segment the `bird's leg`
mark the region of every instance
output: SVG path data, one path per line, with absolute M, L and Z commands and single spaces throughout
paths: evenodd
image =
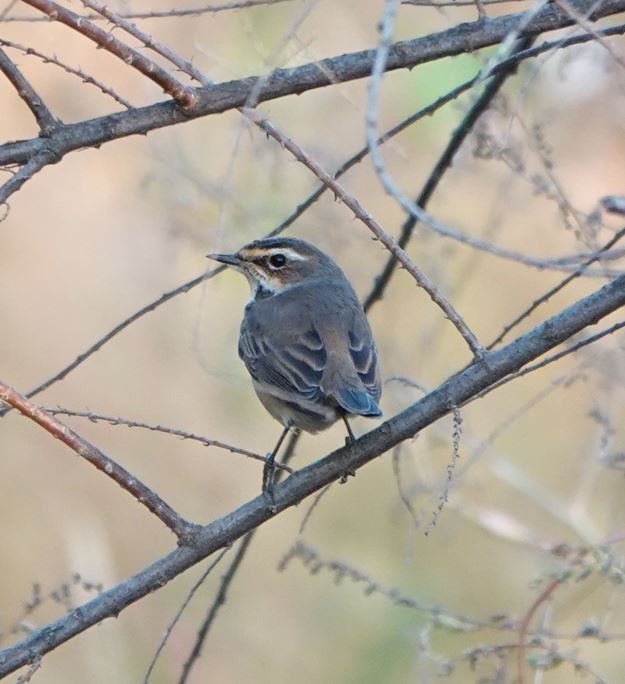
M 288 425 L 284 429 L 275 447 L 272 452 L 267 454 L 263 470 L 262 491 L 270 500 L 272 504 L 274 502 L 273 491 L 273 483 L 275 468 L 275 459 L 286 436 L 290 428 Z
M 349 446 L 355 442 L 356 440 L 350 425 L 347 419 L 346 414 L 343 414 L 342 417 L 348 433 L 348 437 L 346 439 L 346 446 Z
M 350 425 L 347 418 L 346 414 L 343 414 L 342 417 L 348 433 L 348 437 L 345 438 L 345 442 L 346 446 L 351 446 L 356 440 Z M 341 476 L 340 480 L 341 484 L 345 483 L 350 475 L 355 476 L 355 471 L 348 471 Z

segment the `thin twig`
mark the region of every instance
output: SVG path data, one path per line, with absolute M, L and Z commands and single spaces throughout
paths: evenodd
M 59 160 L 57 159 L 53 151 L 45 148 L 36 154 L 17 171 L 10 179 L 0 186 L 0 206 L 6 203 L 7 199 L 14 193 L 18 191 L 25 183 L 46 166 Z
M 580 349 L 594 343 L 603 338 L 625 327 L 625 319 L 605 329 L 574 344 L 562 351 L 553 354 L 540 361 L 530 365 L 502 379 L 474 397 L 471 401 L 475 399 L 481 399 L 492 391 L 513 380 L 533 372 L 578 351 Z
M 9 57 L 4 50 L 0 49 L 0 71 L 2 71 L 15 88 L 18 94 L 30 110 L 35 118 L 40 129 L 42 135 L 47 135 L 58 127 L 59 123 L 50 111 L 43 100 Z
M 214 14 L 225 11 L 272 5 L 287 2 L 291 2 L 293 0 L 239 0 L 233 2 L 204 5 L 193 8 L 164 10 L 160 11 L 131 11 L 121 12 L 119 16 L 128 19 L 182 18 L 187 17 L 200 16 L 204 14 Z M 0 21 L 9 22 L 40 22 L 47 20 L 41 17 L 24 16 L 0 17 Z M 79 15 L 82 19 L 86 19 L 94 21 L 102 20 L 102 17 L 97 14 L 87 14 L 83 15 Z
M 180 619 L 184 611 L 187 607 L 195 594 L 205 581 L 211 572 L 222 559 L 229 549 L 225 548 L 221 552 L 208 566 L 199 579 L 192 587 L 176 614 L 168 626 L 159 644 L 149 665 L 142 684 L 149 684 L 150 677 L 158 659 L 174 628 Z
M 452 134 L 443 152 L 434 166 L 414 203 L 418 207 L 425 209 L 447 170 L 450 168 L 454 157 L 474 127 L 483 112 L 487 110 L 507 79 L 517 71 L 518 63 L 508 59 L 501 63 L 507 66 L 498 69 Z M 365 312 L 369 310 L 383 295 L 397 267 L 397 260 L 390 256 L 383 269 L 376 279 L 373 286 L 364 303 Z M 418 219 L 414 213 L 410 213 L 402 226 L 398 244 L 405 249 L 414 232 Z M 530 47 L 531 39 L 524 39 L 514 46 L 511 57 L 524 51 Z M 485 243 L 475 246 L 481 249 L 487 245 L 492 253 L 498 250 L 496 246 Z M 474 86 L 477 81 L 476 77 L 465 83 Z M 376 141 L 372 148 L 377 149 L 380 141 Z
M 462 416 L 458 407 L 452 406 L 451 409 L 453 420 L 452 453 L 451 458 L 446 469 L 446 475 L 441 494 L 440 492 L 438 503 L 424 532 L 425 536 L 429 536 L 431 531 L 436 525 L 440 515 L 449 498 L 449 493 L 454 481 L 454 474 L 457 462 L 460 457 L 460 440 L 462 432 Z
M 45 407 L 45 411 L 52 415 L 63 415 L 73 417 L 85 418 L 92 422 L 105 422 L 111 425 L 122 425 L 132 428 L 139 428 L 171 435 L 187 440 L 196 441 L 208 447 L 215 447 L 226 450 L 232 453 L 240 454 L 252 459 L 265 463 L 266 458 L 254 452 L 210 438 L 176 428 L 167 427 L 119 417 L 107 416 L 90 411 L 78 411 L 62 407 L 49 408 Z M 280 468 L 289 472 L 293 471 L 288 467 L 277 463 L 275 468 Z
M 106 19 L 139 40 L 147 47 L 163 57 L 179 68 L 183 72 L 195 79 L 203 85 L 207 85 L 211 83 L 210 79 L 206 78 L 190 61 L 184 59 L 168 47 L 157 41 L 151 36 L 143 31 L 121 14 L 114 12 L 103 3 L 98 0 L 80 0 L 84 5 L 95 10 Z
M 179 539 L 191 531 L 192 525 L 182 517 L 153 491 L 125 469 L 77 433 L 66 426 L 44 410 L 38 407 L 10 386 L 0 380 L 0 400 L 7 403 L 65 444 L 76 453 L 111 478 L 164 523 Z
M 220 608 L 224 605 L 230 587 L 247 552 L 257 530 L 255 529 L 247 533 L 243 538 L 229 568 L 222 577 L 219 589 L 213 601 L 210 606 L 205 619 L 199 630 L 192 650 L 184 664 L 178 684 L 186 683 L 193 667 L 199 658 L 210 629 L 216 618 Z M 291 432 L 281 463 L 282 467 L 286 467 L 294 455 L 301 432 Z M 278 472 L 275 478 L 275 484 L 280 481 L 283 472 Z
M 191 652 L 184 664 L 177 684 L 186 684 L 192 668 L 201 654 L 202 647 L 212 624 L 216 617 L 219 610 L 226 600 L 228 590 L 245 556 L 257 530 L 252 530 L 244 536 L 230 565 L 222 577 L 219 589 L 211 605 L 206 617 L 197 633 L 195 642 Z
M 532 619 L 536 612 L 543 603 L 550 599 L 555 591 L 562 583 L 562 578 L 556 577 L 551 580 L 545 588 L 533 602 L 531 606 L 522 620 L 519 630 L 519 636 L 517 657 L 518 679 L 519 684 L 524 684 L 524 663 L 527 633 Z
M 41 11 L 53 19 L 61 22 L 88 38 L 138 71 L 156 83 L 178 103 L 185 108 L 191 108 L 198 97 L 193 88 L 187 87 L 154 62 L 148 59 L 138 51 L 120 41 L 111 33 L 105 31 L 96 25 L 77 14 L 65 8 L 52 0 L 22 0 L 27 4 Z
M 380 26 L 380 39 L 376 52 L 369 89 L 367 112 L 366 117 L 367 139 L 373 164 L 376 171 L 385 188 L 393 195 L 397 197 L 393 183 L 385 172 L 384 167 L 377 143 L 378 137 L 377 114 L 380 88 L 382 75 L 386 69 L 391 43 L 393 23 L 399 0 L 386 0 L 384 13 Z M 443 311 L 448 319 L 452 322 L 471 350 L 475 357 L 482 357 L 483 347 L 475 335 L 450 302 L 440 294 L 433 282 L 416 267 L 398 243 L 392 240 L 395 251 L 389 247 L 389 251 L 400 260 L 402 264 L 413 276 L 419 285 L 424 288 L 431 298 Z M 413 212 L 419 215 L 423 212 Z
M 70 74 L 79 77 L 84 83 L 95 86 L 104 94 L 112 98 L 127 109 L 132 109 L 132 104 L 120 96 L 112 89 L 93 77 L 87 74 L 80 68 L 73 67 L 61 61 L 54 56 L 44 54 L 33 48 L 8 40 L 0 39 L 0 45 L 20 51 L 27 55 L 31 55 L 41 59 L 43 63 L 55 65 Z
M 430 298 L 443 312 L 461 333 L 475 355 L 479 355 L 482 347 L 452 306 L 439 291 L 435 284 L 418 268 L 406 253 L 354 196 L 349 193 L 292 139 L 287 137 L 284 133 L 277 133 L 273 125 L 267 121 L 263 121 L 262 126 L 268 135 L 280 141 L 283 146 L 301 163 L 312 172 L 325 184 L 331 189 L 336 198 L 348 207 L 357 219 L 361 221 L 399 262 L 413 278 L 419 286 L 425 290 Z
M 581 14 L 568 0 L 554 0 L 575 22 L 579 26 L 596 38 L 596 42 L 604 49 L 621 68 L 625 69 L 625 60 L 606 42 L 604 38 L 586 17 Z
M 63 378 L 96 352 L 105 344 L 134 322 L 176 296 L 187 292 L 201 283 L 213 277 L 224 270 L 225 266 L 220 266 L 193 278 L 171 290 L 164 293 L 157 299 L 146 305 L 121 322 L 79 355 L 69 364 L 25 395 L 29 399 L 42 392 Z M 9 409 L 0 409 L 0 417 L 7 413 Z
M 0 11 L 0 21 L 4 21 L 7 16 L 9 13 L 15 6 L 20 0 L 10 0 L 3 10 Z
M 475 6 L 475 0 L 401 0 L 401 5 L 408 5 L 437 8 L 442 7 L 454 7 Z M 527 0 L 480 0 L 483 6 L 503 4 L 523 2 Z
M 622 228 L 602 247 L 598 250 L 575 271 L 532 302 L 533 303 L 511 322 L 504 326 L 501 333 L 488 345 L 488 349 L 492 349 L 503 340 L 510 331 L 530 315 L 542 304 L 546 302 L 553 296 L 575 279 L 582 275 L 587 268 L 596 261 L 600 261 L 603 254 L 616 244 L 625 234 L 625 228 Z

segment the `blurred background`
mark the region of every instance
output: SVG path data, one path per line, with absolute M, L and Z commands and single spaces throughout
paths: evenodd
M 325 493 L 301 533 L 310 500 L 259 529 L 189 681 L 194 682 L 422 682 L 513 682 L 517 676 L 519 630 L 469 629 L 469 623 L 530 617 L 532 629 L 555 634 L 524 654 L 540 669 L 526 668 L 525 682 L 571 682 L 576 668 L 597 681 L 623 682 L 625 628 L 622 562 L 625 516 L 622 333 L 503 387 L 463 409 L 459 452 L 451 487 L 445 484 L 453 455 L 453 421 L 445 419 Z M 0 226 L 0 377 L 24 393 L 55 373 L 135 311 L 207 269 L 206 253 L 233 250 L 273 229 L 317 186 L 314 176 L 233 111 L 71 154 L 38 174 L 10 199 L 10 212 Z M 601 196 L 625 192 L 625 86 L 622 37 L 545 54 L 521 66 L 459 152 L 428 208 L 440 221 L 473 237 L 543 260 L 586 253 L 607 242 L 619 223 L 598 209 Z M 29 420 L 12 412 L 0 420 L 3 561 L 0 566 L 0 646 L 7 646 L 98 592 L 119 582 L 175 547 L 173 536 L 126 493 Z M 171 300 L 128 327 L 69 375 L 36 398 L 40 404 L 175 427 L 263 454 L 272 448 L 282 428 L 261 408 L 237 352 L 237 336 L 249 286 L 238 274 L 227 272 Z M 375 46 L 382 1 L 296 1 L 189 17 L 140 19 L 141 27 L 220 82 Z M 156 432 L 76 418 L 61 418 L 196 522 L 209 523 L 259 494 L 262 465 L 243 456 Z M 466 343 L 404 270 L 368 314 L 378 343 L 385 383 L 382 406 L 386 419 L 422 395 L 411 383 L 432 389 L 470 360 Z M 436 283 L 484 343 L 494 338 L 505 324 L 566 274 L 474 250 L 420 227 L 409 246 L 409 255 Z M 34 682 L 141 682 L 164 631 L 207 561 L 140 602 L 45 656 Z M 331 172 L 365 144 L 366 79 L 269 102 L 259 109 Z M 38 15 L 17 2 L 0 24 L 0 38 L 37 49 L 93 76 L 138 107 L 165 98 L 155 85 L 65 26 L 11 20 Z M 345 207 L 327 193 L 286 231 L 324 248 L 342 266 L 364 299 L 387 254 Z M 469 93 L 403 132 L 382 148 L 389 173 L 410 197 L 417 194 L 476 93 Z M 385 75 L 379 125 L 383 131 L 479 71 L 492 51 L 483 51 Z M 122 110 L 115 101 L 51 63 L 5 48 L 56 114 L 67 123 Z M 207 579 L 172 634 L 149 681 L 175 682 L 233 553 L 232 549 Z M 367 157 L 341 181 L 392 235 L 398 235 L 405 213 L 384 191 Z M 400 7 L 394 39 L 411 38 L 477 19 L 475 7 Z M 0 140 L 36 137 L 36 123 L 5 78 L 0 78 Z M 519 332 L 600 286 L 606 280 L 596 267 L 538 310 Z M 300 439 L 293 466 L 305 465 L 343 444 L 343 426 Z M 117 10 L 169 10 L 170 2 L 110 3 Z M 297 553 L 277 571 L 298 540 L 315 558 L 317 573 Z M 490 16 L 528 8 L 524 2 L 488 6 Z M 564 580 L 529 613 L 555 576 Z M 377 423 L 359 419 L 353 427 L 361 435 Z M 397 596 L 410 597 L 412 605 L 398 605 Z M 418 607 L 438 607 L 439 618 Z M 435 514 L 448 487 L 448 503 Z

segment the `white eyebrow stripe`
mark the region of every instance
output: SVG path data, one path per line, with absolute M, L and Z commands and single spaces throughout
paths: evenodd
M 269 256 L 279 254 L 283 254 L 289 259 L 303 261 L 307 260 L 307 257 L 302 255 L 294 250 L 287 248 L 283 248 L 277 247 L 263 250 L 263 254 Z

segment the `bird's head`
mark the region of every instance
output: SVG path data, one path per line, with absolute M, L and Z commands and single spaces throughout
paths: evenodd
M 242 272 L 248 279 L 253 295 L 269 296 L 277 293 L 287 287 L 310 280 L 343 277 L 340 269 L 334 261 L 315 246 L 296 238 L 273 237 L 252 241 L 233 254 L 210 254 L 208 257 Z

